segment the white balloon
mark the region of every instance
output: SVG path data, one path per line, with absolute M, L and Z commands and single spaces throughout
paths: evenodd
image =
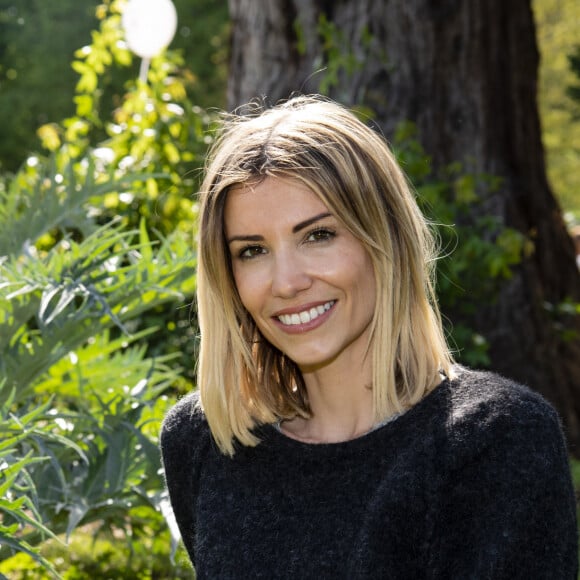
M 170 0 L 128 0 L 122 16 L 122 23 L 125 30 L 126 42 L 130 49 L 136 54 L 144 59 L 148 59 L 157 55 L 169 45 L 174 36 L 177 26 L 177 15 L 175 7 Z

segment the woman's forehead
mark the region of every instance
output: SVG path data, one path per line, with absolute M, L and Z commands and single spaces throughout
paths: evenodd
M 224 211 L 224 226 L 225 232 L 228 237 L 241 235 L 255 230 L 266 231 L 275 229 L 293 231 L 298 225 L 320 216 L 334 216 L 334 213 L 320 197 L 304 184 L 298 180 L 269 177 L 257 184 L 248 184 L 232 188 L 227 195 Z

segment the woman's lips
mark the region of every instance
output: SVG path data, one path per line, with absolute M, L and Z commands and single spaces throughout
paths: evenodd
M 303 332 L 315 328 L 325 321 L 336 302 L 335 299 L 324 303 L 302 309 L 291 313 L 289 312 L 279 314 L 273 317 L 278 326 L 288 333 Z

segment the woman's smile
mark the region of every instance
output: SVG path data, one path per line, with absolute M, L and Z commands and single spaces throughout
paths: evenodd
M 375 279 L 370 257 L 361 243 L 329 210 L 317 195 L 297 180 L 269 177 L 257 184 L 237 187 L 228 192 L 225 209 L 225 230 L 231 257 L 235 283 L 242 302 L 265 338 L 303 368 L 324 366 L 334 361 L 362 361 L 365 357 L 375 306 Z
M 332 300 L 321 304 L 295 309 L 288 309 L 282 313 L 277 314 L 274 318 L 282 325 L 287 332 L 304 332 L 312 329 L 324 323 L 336 301 Z

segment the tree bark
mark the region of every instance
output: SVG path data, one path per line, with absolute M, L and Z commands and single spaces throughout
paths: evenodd
M 563 418 L 573 453 L 580 453 L 580 316 L 572 314 L 558 318 L 554 314 L 564 300 L 580 302 L 580 279 L 573 248 L 558 205 L 547 182 L 536 98 L 538 55 L 530 0 L 309 0 L 230 0 L 232 39 L 228 103 L 232 108 L 262 94 L 274 102 L 295 92 L 318 92 L 333 69 L 322 70 L 328 53 L 329 32 L 323 33 L 324 22 L 331 23 L 334 42 L 342 47 L 345 62 L 328 94 L 346 105 L 361 104 L 370 107 L 387 138 L 401 120 L 412 120 L 418 127 L 420 139 L 436 170 L 459 160 L 468 171 L 502 177 L 502 186 L 474 210 L 499 217 L 503 224 L 521 231 L 534 242 L 534 253 L 522 261 L 493 304 L 484 304 L 470 322 L 489 341 L 492 368 L 537 389 L 555 404 Z

